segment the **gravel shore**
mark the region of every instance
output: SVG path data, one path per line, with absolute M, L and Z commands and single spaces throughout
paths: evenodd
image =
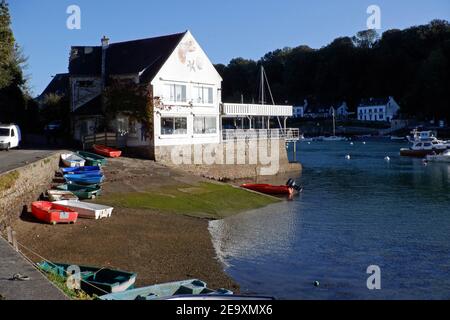
M 208 229 L 208 220 L 215 216 L 219 218 L 230 214 L 223 214 L 210 204 L 213 209 L 207 208 L 202 214 L 203 206 L 198 206 L 199 212 L 190 211 L 185 214 L 171 210 L 137 206 L 131 207 L 116 206 L 110 219 L 98 221 L 81 219 L 74 225 L 63 225 L 51 226 L 37 222 L 26 212 L 13 226 L 21 243 L 42 257 L 23 250 L 32 260 L 39 261 L 44 257 L 52 261 L 84 265 L 105 266 L 138 272 L 137 286 L 151 285 L 157 283 L 195 278 L 203 280 L 212 288 L 226 288 L 238 292 L 239 286 L 226 275 L 221 264 L 217 259 Z M 104 197 L 98 198 L 100 202 L 122 195 L 146 192 L 150 196 L 157 192 L 183 187 L 179 192 L 196 194 L 200 199 L 202 192 L 209 192 L 198 187 L 199 183 L 206 183 L 204 179 L 168 168 L 151 161 L 121 158 L 110 161 L 105 170 L 107 181 L 104 186 Z M 249 209 L 249 202 L 261 206 L 274 200 L 253 194 L 249 195 L 244 208 L 233 208 L 233 214 Z M 176 201 L 177 193 L 174 193 L 172 201 Z M 201 203 L 204 207 L 209 197 Z

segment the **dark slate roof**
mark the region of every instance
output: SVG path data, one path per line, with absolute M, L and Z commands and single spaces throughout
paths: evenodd
M 102 109 L 101 102 L 102 104 L 102 97 L 103 96 L 99 95 L 97 97 L 91 100 L 82 106 L 76 109 L 72 114 L 78 116 L 88 116 L 101 115 L 103 114 Z
M 38 98 L 38 100 L 39 100 L 43 99 L 46 95 L 51 94 L 56 94 L 62 96 L 67 96 L 69 89 L 69 74 L 67 73 L 63 73 L 61 74 L 56 74 L 51 81 Z
M 184 32 L 170 35 L 131 41 L 110 44 L 106 50 L 106 73 L 109 75 L 120 75 L 135 74 L 143 72 L 141 77 L 147 80 L 153 79 L 156 74 L 172 53 L 186 33 Z M 74 75 L 91 75 L 93 76 L 101 74 L 101 63 L 102 49 L 99 45 L 98 47 L 73 47 L 69 67 L 70 73 Z
M 69 73 L 72 75 L 97 76 L 101 76 L 101 64 L 102 50 L 100 46 L 95 47 L 91 47 L 75 46 L 77 47 L 72 47 L 71 52 L 69 64 Z
M 389 101 L 389 98 L 372 98 L 368 99 L 363 99 L 361 102 L 360 106 L 374 106 L 387 105 Z
M 186 32 L 176 34 L 152 38 L 110 44 L 107 50 L 106 68 L 108 73 L 112 75 L 121 74 L 131 74 L 140 72 L 147 68 L 146 72 L 148 76 L 152 75 L 147 73 L 156 74 L 182 39 Z M 152 73 L 148 71 L 152 69 Z

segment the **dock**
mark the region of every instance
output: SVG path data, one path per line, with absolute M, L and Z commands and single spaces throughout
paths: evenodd
M 68 298 L 63 292 L 56 287 L 48 280 L 28 261 L 19 253 L 4 239 L 0 236 L 0 300 L 67 300 Z M 17 274 L 29 277 L 29 280 L 24 281 L 11 279 Z

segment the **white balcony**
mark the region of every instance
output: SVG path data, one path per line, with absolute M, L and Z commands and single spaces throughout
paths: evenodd
M 252 116 L 275 117 L 293 117 L 293 106 L 281 105 L 273 105 L 251 104 L 243 104 L 224 103 L 222 106 L 222 115 L 232 117 Z

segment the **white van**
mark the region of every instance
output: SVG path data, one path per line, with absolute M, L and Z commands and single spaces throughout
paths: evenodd
M 18 147 L 21 141 L 21 133 L 20 128 L 16 125 L 6 125 L 0 124 L 0 150 L 4 149 L 8 151 L 9 149 Z

